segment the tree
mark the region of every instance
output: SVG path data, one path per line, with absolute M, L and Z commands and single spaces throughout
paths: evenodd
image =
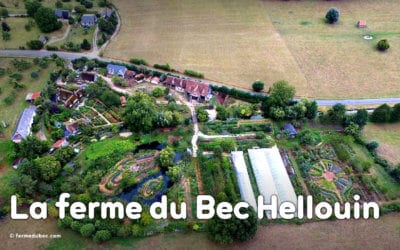
M 264 83 L 261 81 L 258 80 L 254 82 L 252 86 L 253 90 L 256 92 L 261 92 L 264 88 Z
M 98 24 L 99 30 L 109 35 L 112 35 L 114 33 L 116 26 L 111 22 L 103 18 L 100 18 L 98 22 Z
M 88 41 L 87 39 L 84 39 L 82 43 L 81 44 L 81 48 L 84 50 L 89 50 L 91 49 L 91 45 Z
M 219 120 L 223 121 L 227 120 L 228 116 L 229 118 L 229 113 L 227 109 L 223 106 L 222 105 L 218 105 L 216 109 L 217 113 L 217 114 L 216 118 Z
M 340 13 L 338 9 L 334 7 L 330 8 L 326 14 L 326 21 L 331 24 L 336 23 L 339 19 Z
M 338 103 L 339 104 L 335 104 L 332 108 L 328 110 L 327 115 L 328 121 L 335 124 L 342 124 L 344 120 L 346 112 L 346 106 L 342 104 Z
M 152 92 L 152 96 L 156 98 L 160 97 L 162 96 L 164 92 L 160 87 L 156 87 Z
M 21 174 L 19 175 L 15 175 L 13 179 L 11 180 L 11 184 L 15 189 L 16 193 L 25 198 L 29 197 L 35 194 L 36 188 L 37 180 L 35 180 L 30 176 L 25 174 Z
M 41 31 L 47 33 L 60 29 L 62 27 L 62 23 L 61 22 L 57 20 L 57 17 L 54 13 L 52 9 L 44 7 L 40 7 L 37 11 L 34 16 L 35 21 Z
M 198 121 L 201 122 L 207 122 L 209 118 L 208 113 L 204 108 L 201 107 L 196 109 L 197 117 Z
M 24 1 L 26 10 L 29 17 L 34 17 L 36 13 L 42 6 L 40 2 L 35 0 L 33 1 Z
M 108 89 L 102 93 L 99 98 L 105 105 L 109 107 L 116 106 L 120 105 L 120 96 L 114 92 Z
M 69 147 L 62 147 L 55 151 L 54 156 L 56 159 L 56 160 L 60 162 L 61 166 L 63 166 L 71 160 L 75 154 L 74 150 L 72 147 L 68 146 Z
M 183 173 L 182 172 L 182 166 L 171 166 L 173 167 L 169 167 L 167 172 L 166 173 L 168 177 L 173 183 L 177 183 L 180 179 L 181 178 Z
M 318 106 L 316 102 L 317 101 L 308 101 L 306 104 L 306 106 L 307 110 L 305 115 L 308 119 L 313 120 L 311 119 L 315 119 L 316 116 L 318 111 Z
M 246 213 L 250 216 L 247 219 L 243 220 L 237 218 L 233 215 L 231 219 L 224 220 L 217 217 L 215 217 L 207 222 L 207 226 L 208 236 L 214 241 L 221 244 L 228 244 L 238 241 L 242 242 L 250 239 L 255 236 L 257 230 L 258 222 L 256 214 L 253 208 L 249 207 L 250 208 L 241 208 L 240 211 L 242 213 Z
M 41 177 L 44 181 L 49 182 L 55 179 L 59 174 L 61 170 L 61 166 L 54 156 L 48 155 L 41 158 L 35 158 L 34 163 L 40 170 Z
M 400 103 L 396 104 L 395 104 L 392 109 L 391 114 L 390 121 L 393 122 L 399 122 L 400 120 Z
M 1 23 L 2 29 L 4 32 L 8 32 L 12 30 L 11 29 L 9 25 L 5 22 L 4 21 Z
M 390 48 L 390 45 L 387 39 L 384 39 L 380 40 L 377 44 L 377 49 L 381 51 L 385 51 Z
M 173 159 L 175 154 L 172 148 L 168 147 L 167 147 L 162 150 L 161 151 L 159 157 L 159 163 L 161 167 L 162 168 L 167 170 L 168 168 L 173 166 Z
M 130 98 L 128 98 L 125 110 L 123 114 L 124 123 L 133 131 L 138 132 L 148 132 L 152 130 L 154 125 L 153 125 L 156 115 L 156 109 L 154 101 L 150 96 L 144 93 L 140 92 Z
M 289 85 L 287 81 L 282 80 L 282 81 L 275 82 L 269 90 L 270 95 L 267 101 L 267 105 L 271 107 L 284 107 L 289 105 L 292 101 L 294 97 L 295 93 L 295 89 L 294 87 Z
M 371 117 L 371 121 L 377 123 L 385 123 L 390 121 L 391 109 L 387 104 L 382 104 L 382 105 L 375 109 L 372 114 Z
M 20 142 L 22 143 L 17 144 L 17 152 L 19 157 L 25 158 L 32 159 L 37 157 L 49 151 L 49 146 L 47 142 L 46 141 L 42 141 L 35 137 L 31 136 L 30 136 Z
M 33 50 L 39 50 L 43 48 L 44 44 L 39 40 L 30 40 L 32 41 L 28 41 L 27 44 L 28 47 Z
M 353 119 L 354 123 L 356 123 L 359 127 L 362 130 L 365 125 L 367 124 L 368 118 L 368 114 L 367 110 L 363 109 L 359 109 L 361 110 L 358 110 Z
M 95 231 L 95 226 L 91 223 L 89 223 L 84 225 L 80 228 L 80 232 L 83 237 L 90 237 Z

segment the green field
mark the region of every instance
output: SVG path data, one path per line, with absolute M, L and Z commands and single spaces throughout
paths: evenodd
M 10 33 L 11 39 L 7 41 L 1 39 L 0 43 L 1 49 L 17 49 L 21 47 L 27 48 L 26 43 L 31 40 L 37 40 L 42 34 L 50 39 L 54 38 L 52 39 L 62 38 L 66 30 L 66 25 L 64 24 L 60 30 L 50 33 L 42 33 L 39 29 L 34 23 L 30 31 L 27 31 L 24 26 L 30 22 L 35 22 L 30 18 L 10 17 L 5 20 L 11 29 Z
M 262 1 L 256 0 L 242 1 L 238 0 L 202 1 L 187 0 L 183 1 L 139 1 L 119 0 L 114 2 L 122 18 L 122 25 L 120 33 L 110 44 L 105 53 L 106 57 L 128 60 L 133 57 L 146 59 L 150 64 L 167 62 L 177 70 L 191 69 L 204 73 L 205 77 L 225 84 L 250 89 L 253 82 L 258 79 L 265 81 L 267 89 L 274 81 L 285 79 L 295 86 L 299 97 L 337 98 L 360 98 L 386 96 L 398 96 L 400 77 L 397 73 L 400 63 L 398 59 L 400 55 L 400 27 L 397 20 L 400 2 L 395 0 L 376 1 L 372 0 L 337 1 Z M 338 24 L 328 26 L 323 20 L 328 8 L 333 5 L 340 9 L 341 17 Z M 378 40 L 384 38 L 388 39 L 392 47 L 385 53 L 377 52 L 374 47 Z M 367 29 L 357 29 L 356 24 L 359 19 L 367 19 Z M 370 42 L 363 39 L 363 34 L 372 34 L 375 38 Z
M 119 138 L 111 138 L 113 139 L 109 139 L 92 143 L 84 150 L 83 155 L 84 159 L 91 160 L 93 160 L 101 156 L 106 157 L 110 154 L 116 150 L 123 152 L 131 150 L 133 151 L 134 150 L 136 145 L 131 139 Z

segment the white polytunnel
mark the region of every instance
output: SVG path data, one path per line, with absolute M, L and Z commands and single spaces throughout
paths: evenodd
M 271 195 L 277 195 L 278 199 L 278 206 L 283 202 L 290 202 L 297 206 L 297 197 L 288 175 L 280 154 L 278 148 L 275 146 L 271 148 L 248 149 L 249 156 L 260 194 L 264 197 L 264 203 L 269 204 L 271 199 Z M 268 218 L 270 215 L 268 212 L 267 214 Z
M 243 153 L 243 151 L 235 151 L 231 152 L 232 156 L 232 160 L 235 170 L 242 200 L 246 202 L 251 206 L 257 211 L 257 205 L 253 190 L 251 184 L 247 169 L 244 158 Z

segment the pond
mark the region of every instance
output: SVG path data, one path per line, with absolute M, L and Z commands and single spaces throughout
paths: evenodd
M 118 197 L 128 202 L 132 201 L 137 198 L 138 198 L 141 203 L 146 205 L 150 205 L 154 202 L 161 200 L 161 197 L 168 188 L 169 180 L 167 176 L 161 171 L 155 174 L 150 175 L 141 180 L 140 182 L 133 186 L 123 191 Z M 154 180 L 160 177 L 161 175 L 163 179 L 163 186 L 156 194 L 152 195 L 152 197 L 148 199 L 141 197 L 139 192 L 143 186 L 147 181 Z M 139 151 L 144 150 L 154 149 L 160 151 L 164 146 L 157 141 L 152 142 L 147 144 L 142 144 L 138 146 L 133 152 L 134 155 L 138 153 Z
M 129 188 L 125 191 L 120 194 L 119 198 L 128 202 L 132 201 L 137 197 L 141 203 L 146 205 L 150 205 L 154 202 L 162 200 L 161 199 L 161 197 L 167 189 L 169 181 L 168 177 L 161 172 L 149 176 L 143 179 L 143 180 L 133 187 Z M 141 190 L 142 186 L 150 180 L 156 179 L 161 176 L 163 177 L 163 187 L 156 194 L 151 197 L 153 198 L 146 199 L 139 195 L 139 191 Z

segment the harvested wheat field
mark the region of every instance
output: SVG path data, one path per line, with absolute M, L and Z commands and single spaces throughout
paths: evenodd
M 110 44 L 105 53 L 105 57 L 128 60 L 134 57 L 146 59 L 150 64 L 159 63 L 168 63 L 177 70 L 191 69 L 204 73 L 207 78 L 229 85 L 250 89 L 253 81 L 259 79 L 267 82 L 267 87 L 277 80 L 285 79 L 295 86 L 299 97 L 322 98 L 358 98 L 400 96 L 400 75 L 398 71 L 400 64 L 400 32 L 399 17 L 400 1 L 392 0 L 379 1 L 369 0 L 339 1 L 286 1 L 234 0 L 204 1 L 186 0 L 159 1 L 155 0 L 139 1 L 119 0 L 114 2 L 122 18 L 121 31 Z M 324 17 L 327 9 L 333 5 L 339 8 L 341 15 L 339 23 L 332 25 L 325 24 Z M 384 38 L 389 40 L 391 47 L 386 53 L 375 51 L 376 42 Z M 356 27 L 357 20 L 367 20 L 367 28 L 361 29 Z M 363 40 L 364 34 L 372 34 L 374 40 Z

